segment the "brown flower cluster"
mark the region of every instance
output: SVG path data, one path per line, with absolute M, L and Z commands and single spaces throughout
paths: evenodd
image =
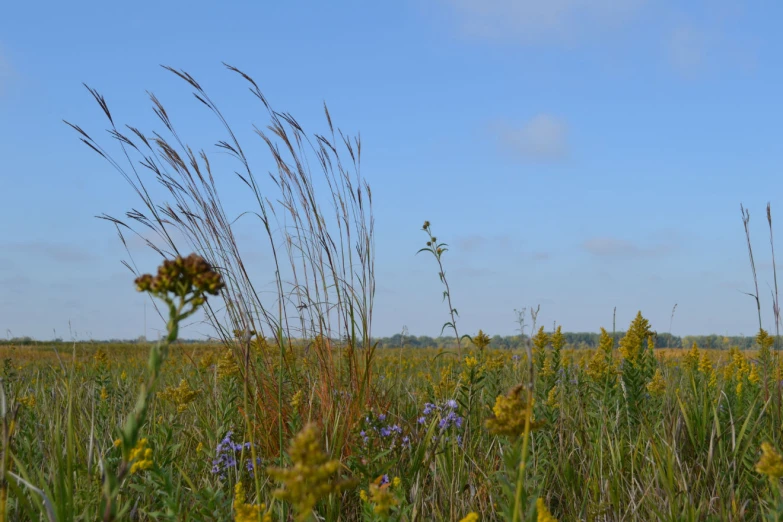
M 145 274 L 136 279 L 135 283 L 138 290 L 149 292 L 160 297 L 164 297 L 173 294 L 182 298 L 192 294 L 194 304 L 202 304 L 205 299 L 204 294 L 217 295 L 221 289 L 225 286 L 222 278 L 205 259 L 194 253 L 185 258 L 179 257 L 172 260 L 165 260 L 159 268 L 156 276 Z

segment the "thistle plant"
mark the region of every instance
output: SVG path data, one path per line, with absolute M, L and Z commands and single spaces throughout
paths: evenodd
M 103 490 L 105 502 L 103 510 L 103 521 L 112 521 L 122 513 L 117 510 L 116 499 L 124 479 L 139 468 L 146 469 L 149 461 L 145 438 L 143 446 L 140 448 L 139 434 L 144 423 L 149 405 L 170 345 L 177 340 L 180 322 L 192 315 L 206 302 L 207 295 L 217 295 L 224 286 L 222 278 L 204 259 L 194 253 L 186 258 L 178 257 L 172 260 L 165 260 L 155 276 L 146 273 L 135 280 L 137 291 L 145 292 L 163 301 L 169 309 L 169 317 L 167 325 L 167 336 L 161 341 L 151 347 L 147 366 L 148 374 L 146 382 L 142 384 L 135 407 L 120 432 L 119 445 L 122 452 L 122 458 L 115 476 L 111 473 L 105 473 Z

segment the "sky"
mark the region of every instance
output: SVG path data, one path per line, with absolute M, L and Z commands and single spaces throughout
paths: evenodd
M 242 81 L 221 65 L 229 62 L 253 76 L 276 109 L 291 113 L 311 132 L 325 132 L 324 101 L 336 126 L 362 139 L 362 173 L 373 189 L 376 226 L 376 294 L 373 333 L 382 337 L 406 330 L 415 335 L 437 335 L 448 316 L 433 259 L 415 253 L 427 239 L 420 226 L 428 219 L 436 236 L 451 246 L 443 259 L 462 333 L 514 334 L 517 309 L 540 305 L 539 323 L 577 332 L 611 328 L 615 306 L 620 329 L 640 310 L 660 333 L 752 335 L 758 324 L 754 301 L 743 293 L 754 290 L 739 204 L 749 209 L 765 326 L 773 328 L 771 290 L 774 284 L 765 209 L 769 201 L 777 218 L 783 166 L 780 94 L 783 90 L 779 2 L 627 0 L 402 0 L 395 2 L 191 2 L 13 2 L 4 6 L 0 29 L 0 336 L 79 339 L 134 338 L 145 333 L 152 338 L 163 323 L 132 285 L 133 276 L 120 262 L 129 258 L 112 225 L 94 216 L 120 216 L 141 203 L 113 168 L 85 146 L 63 120 L 78 124 L 102 143 L 110 145 L 106 122 L 83 82 L 104 94 L 116 121 L 136 125 L 146 133 L 160 130 L 146 92 L 159 96 L 189 144 L 214 156 L 223 132 L 182 82 L 159 66 L 169 65 L 192 73 L 241 132 L 264 170 L 272 165 L 251 125 L 265 126 L 269 121 Z M 243 221 L 237 225 L 251 244 L 248 258 L 261 285 L 272 279 L 261 228 Z M 220 192 L 237 216 L 247 195 L 227 171 Z M 160 260 L 137 242 L 129 246 L 140 270 L 152 273 Z M 209 334 L 209 327 L 195 320 L 181 334 L 194 339 Z

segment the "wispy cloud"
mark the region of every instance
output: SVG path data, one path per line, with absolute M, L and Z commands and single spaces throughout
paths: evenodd
M 77 246 L 63 243 L 53 243 L 38 241 L 27 241 L 23 242 L 10 243 L 2 246 L 2 250 L 12 258 L 28 256 L 45 258 L 47 260 L 56 262 L 75 263 L 88 261 L 93 259 L 92 255 Z
M 568 124 L 562 119 L 549 114 L 538 114 L 520 126 L 513 126 L 505 122 L 496 123 L 492 127 L 493 132 L 497 138 L 502 149 L 522 159 L 534 161 L 552 161 L 561 160 L 568 156 L 569 151 Z
M 23 275 L 16 275 L 0 279 L 0 289 L 12 293 L 21 293 L 30 287 L 32 281 L 27 277 Z
M 604 258 L 649 258 L 661 256 L 670 253 L 677 247 L 672 243 L 659 243 L 649 246 L 642 246 L 638 244 L 624 239 L 609 237 L 597 237 L 586 240 L 581 244 L 582 248 L 593 256 Z
M 669 59 L 674 67 L 683 72 L 691 72 L 704 66 L 708 50 L 709 42 L 708 36 L 703 30 L 699 30 L 691 26 L 681 26 L 674 29 L 669 36 L 668 47 Z
M 450 0 L 445 0 L 452 8 L 461 29 L 468 35 L 493 40 L 514 40 L 527 43 L 545 40 L 572 40 L 591 33 L 598 34 L 607 28 L 623 23 L 635 15 L 644 4 L 643 0 Z
M 473 235 L 458 237 L 455 243 L 459 249 L 468 252 L 475 252 L 487 249 L 508 249 L 511 245 L 511 240 L 509 236 L 496 236 Z

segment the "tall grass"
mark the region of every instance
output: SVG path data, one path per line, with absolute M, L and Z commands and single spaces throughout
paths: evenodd
M 192 248 L 219 270 L 226 282 L 221 308 L 210 302 L 206 308 L 208 320 L 241 364 L 250 430 L 258 431 L 261 426 L 277 425 L 279 434 L 274 444 L 281 456 L 293 414 L 287 404 L 300 384 L 287 356 L 292 338 L 309 339 L 311 348 L 316 352 L 320 369 L 311 385 L 327 414 L 318 421 L 333 428 L 335 453 L 344 456 L 347 439 L 362 409 L 369 406 L 373 349 L 371 328 L 375 287 L 374 258 L 375 254 L 371 188 L 360 174 L 361 140 L 347 136 L 334 128 L 328 109 L 324 106 L 328 134 L 307 134 L 292 115 L 274 110 L 252 78 L 236 68 L 225 66 L 247 84 L 251 95 L 267 114 L 268 125 L 252 129 L 267 152 L 271 165 L 253 166 L 230 123 L 199 83 L 188 73 L 165 66 L 166 70 L 184 81 L 198 101 L 215 117 L 223 137 L 217 140 L 216 151 L 226 153 L 236 161 L 238 169 L 233 173 L 257 205 L 237 216 L 229 216 L 221 200 L 216 178 L 225 180 L 227 172 L 213 172 L 208 153 L 183 143 L 164 105 L 151 93 L 152 107 L 166 131 L 148 136 L 133 126 L 116 124 L 106 100 L 94 89 L 88 88 L 105 115 L 120 152 L 115 157 L 77 125 L 71 124 L 85 144 L 102 156 L 121 174 L 141 200 L 144 210 L 128 212 L 125 219 L 102 216 L 116 225 L 121 236 L 126 229 L 143 234 L 149 247 L 166 257 Z M 262 293 L 267 281 L 251 278 L 232 225 L 240 217 L 256 221 L 274 262 L 273 296 Z M 252 342 L 266 343 L 269 338 L 278 350 L 257 361 L 250 356 Z M 155 182 L 163 189 L 164 199 L 154 200 L 148 185 Z M 337 357 L 331 339 L 336 339 L 345 356 Z M 344 391 L 351 400 L 336 400 L 335 390 Z M 258 173 L 269 173 L 272 183 L 266 183 Z M 258 432 L 255 438 L 273 444 Z

